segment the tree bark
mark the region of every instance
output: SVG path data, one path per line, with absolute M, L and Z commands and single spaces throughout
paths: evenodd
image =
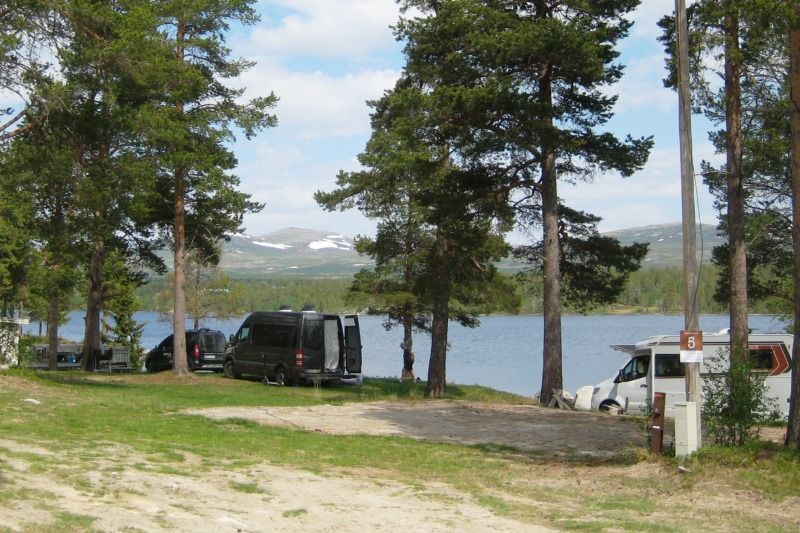
M 449 316 L 450 279 L 447 262 L 449 243 L 441 228 L 437 232 L 435 247 L 435 262 L 436 284 L 433 296 L 433 306 L 431 332 L 431 349 L 427 384 L 424 397 L 442 397 L 446 392 L 446 360 L 448 336 Z
M 186 268 L 185 229 L 185 189 L 183 169 L 178 168 L 175 173 L 175 188 L 174 207 L 175 211 L 174 230 L 174 279 L 175 283 L 173 325 L 174 342 L 173 347 L 173 370 L 177 376 L 185 376 L 189 374 L 185 333 L 186 300 L 185 295 Z
M 87 300 L 83 353 L 81 361 L 81 368 L 85 371 L 90 371 L 94 369 L 95 361 L 95 356 L 101 349 L 100 314 L 102 303 L 103 266 L 105 259 L 105 244 L 101 241 L 96 241 L 93 247 L 89 270 L 89 286 Z
M 749 355 L 748 336 L 747 259 L 746 252 L 744 204 L 745 200 L 745 186 L 742 174 L 741 94 L 741 71 L 739 41 L 739 18 L 733 13 L 728 13 L 725 17 L 724 24 L 726 36 L 725 59 L 726 127 L 728 227 L 730 260 L 730 305 L 731 363 L 746 364 Z
M 58 294 L 53 294 L 49 300 L 47 324 L 48 323 L 47 335 L 48 339 L 48 370 L 57 370 L 58 333 L 59 311 L 60 300 Z
M 407 230 L 405 240 L 405 248 L 404 289 L 410 292 L 414 281 L 414 274 L 410 259 L 414 249 L 413 243 L 414 237 L 412 230 L 413 226 L 410 222 L 413 215 L 410 213 L 411 209 L 411 202 L 409 199 L 408 203 L 409 209 Z M 413 352 L 413 332 L 414 310 L 412 303 L 406 303 L 403 307 L 402 323 L 403 327 L 404 365 L 405 370 L 406 351 Z
M 187 359 L 185 327 L 186 301 L 185 293 L 186 273 L 185 218 L 185 196 L 186 190 L 185 177 L 186 169 L 180 166 L 175 169 L 174 176 L 174 281 L 173 346 L 173 369 L 175 374 L 180 377 L 185 376 L 189 374 Z M 186 31 L 184 23 L 178 22 L 176 36 L 176 53 L 179 63 L 184 61 Z M 176 103 L 176 110 L 181 117 L 185 114 L 184 102 L 180 101 Z
M 559 231 L 558 192 L 556 156 L 548 139 L 542 141 L 542 171 L 541 184 L 543 235 L 543 310 L 544 318 L 542 383 L 540 393 L 540 402 L 547 405 L 555 390 L 563 389 L 561 321 L 561 284 L 560 261 L 561 250 Z M 552 65 L 546 64 L 539 67 L 539 101 L 544 111 L 545 119 L 553 126 L 552 109 Z M 546 3 L 540 0 L 537 4 L 537 17 L 544 19 L 550 16 Z
M 554 154 L 547 153 L 544 160 L 542 182 L 543 242 L 544 247 L 543 274 L 544 289 L 543 298 L 544 325 L 542 386 L 540 393 L 540 402 L 546 405 L 550 401 L 554 389 L 563 389 L 562 360 L 560 277 L 560 240 L 558 228 L 558 209 L 557 180 Z
M 791 95 L 790 115 L 792 139 L 792 198 L 794 266 L 794 340 L 792 358 L 792 374 L 789 414 L 787 432 L 785 442 L 786 446 L 800 450 L 800 26 L 800 6 L 796 6 L 794 13 L 794 23 L 790 35 L 790 65 Z

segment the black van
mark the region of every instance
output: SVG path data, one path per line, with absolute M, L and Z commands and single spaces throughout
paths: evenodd
M 223 370 L 226 377 L 237 378 L 244 374 L 261 377 L 282 386 L 302 382 L 338 381 L 347 374 L 361 374 L 361 344 L 358 317 L 353 315 L 344 317 L 344 324 L 339 316 L 312 312 L 280 312 L 255 312 L 247 317 L 235 335 L 231 338 L 224 357 Z

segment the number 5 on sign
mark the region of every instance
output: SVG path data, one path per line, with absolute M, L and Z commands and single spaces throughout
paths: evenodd
M 680 332 L 680 359 L 681 363 L 703 363 L 703 337 L 701 331 L 684 331 L 686 330 Z

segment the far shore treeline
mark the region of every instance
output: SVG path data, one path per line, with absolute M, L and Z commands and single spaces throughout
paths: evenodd
M 300 309 L 307 304 L 313 305 L 316 310 L 335 313 L 358 312 L 369 312 L 369 306 L 351 295 L 352 277 L 311 279 L 286 277 L 275 279 L 230 279 L 228 293 L 234 295 L 229 307 L 233 315 L 258 310 L 276 310 L 283 305 L 288 305 L 294 309 Z M 581 312 L 593 314 L 622 313 L 682 313 L 682 270 L 676 268 L 649 268 L 632 273 L 628 282 L 617 303 L 597 307 L 588 311 L 567 307 L 567 313 Z M 541 284 L 525 283 L 524 291 L 520 280 L 515 274 L 506 274 L 515 285 L 520 298 L 520 307 L 511 305 L 488 311 L 484 314 L 541 314 L 543 310 Z M 728 309 L 714 298 L 718 271 L 715 267 L 706 265 L 703 270 L 699 290 L 700 308 L 706 313 L 726 313 Z M 160 297 L 168 287 L 167 279 L 159 276 L 137 290 L 140 310 L 162 311 L 164 302 Z M 780 314 L 786 311 L 778 302 L 767 300 L 754 302 L 751 308 L 753 313 Z

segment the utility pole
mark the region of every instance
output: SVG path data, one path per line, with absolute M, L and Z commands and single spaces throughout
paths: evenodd
M 679 106 L 679 124 L 681 167 L 683 252 L 684 282 L 684 307 L 685 331 L 692 333 L 700 333 L 700 349 L 702 354 L 702 336 L 699 324 L 699 307 L 697 299 L 698 273 L 695 210 L 695 183 L 693 165 L 691 127 L 691 101 L 689 85 L 689 44 L 685 0 L 675 0 L 677 35 L 677 63 Z M 687 362 L 685 365 L 686 401 L 696 403 L 696 416 L 697 446 L 701 447 L 701 411 L 700 362 Z

